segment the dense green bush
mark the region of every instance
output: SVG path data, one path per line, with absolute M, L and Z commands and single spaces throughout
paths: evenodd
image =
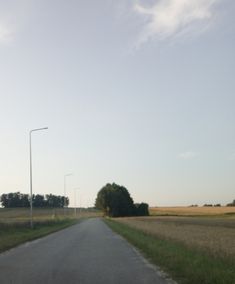
M 36 194 L 38 195 L 33 195 L 33 206 L 36 207 L 46 207 L 61 208 L 65 205 L 66 206 L 68 206 L 70 200 L 66 197 L 62 196 L 51 195 L 53 194 L 42 195 Z M 0 198 L 1 203 L 3 207 L 8 208 L 25 207 L 29 207 L 30 205 L 30 198 L 28 194 L 23 194 L 19 192 L 16 192 L 12 193 L 2 194 Z
M 108 183 L 98 192 L 95 204 L 96 208 L 102 210 L 106 216 L 114 217 L 135 216 L 144 216 L 149 215 L 148 208 L 148 204 L 144 203 L 138 204 L 134 204 L 133 200 L 130 195 L 128 191 L 125 187 L 112 183 L 113 184 Z
M 148 207 L 149 207 L 147 203 L 141 203 L 139 204 L 135 204 L 135 215 L 138 216 L 149 216 L 149 212 Z

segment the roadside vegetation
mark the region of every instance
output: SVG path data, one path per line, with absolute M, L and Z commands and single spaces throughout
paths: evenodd
M 92 208 L 76 208 L 76 212 L 74 208 L 65 208 L 65 210 L 62 208 L 34 208 L 33 211 L 33 219 L 36 221 L 43 221 L 67 218 L 78 218 L 95 217 L 100 216 L 103 214 L 101 212 Z M 30 213 L 29 208 L 0 208 L 0 223 L 10 223 L 15 222 L 13 223 L 22 222 L 29 222 L 29 215 Z
M 21 222 L 13 223 L 15 222 L 9 223 L 0 223 L 0 252 L 2 252 L 23 243 L 29 241 L 36 239 L 65 228 L 72 225 L 77 223 L 79 221 L 76 219 L 67 218 L 63 219 L 51 220 L 34 222 L 34 227 L 32 230 L 29 226 L 29 223 Z
M 106 223 L 116 232 L 124 237 L 141 251 L 150 261 L 159 266 L 175 280 L 179 283 L 188 284 L 228 284 L 235 283 L 235 255 L 227 254 L 234 244 L 234 240 L 232 234 L 230 240 L 224 240 L 224 246 L 227 246 L 228 250 L 223 250 L 219 251 L 215 246 L 215 250 L 190 243 L 190 239 L 192 241 L 198 237 L 193 235 L 196 230 L 189 235 L 184 226 L 183 227 L 178 224 L 179 228 L 182 232 L 181 236 L 186 235 L 188 238 L 189 242 L 187 243 L 180 239 L 174 238 L 175 234 L 174 225 L 172 230 L 172 222 L 167 223 L 168 229 L 168 236 L 162 234 L 162 227 L 158 227 L 154 231 L 156 224 L 152 222 L 148 223 L 148 222 L 153 217 L 144 218 L 146 219 L 141 221 L 142 226 L 136 224 L 136 219 L 140 218 L 125 218 L 105 219 Z M 204 235 L 207 236 L 207 226 L 204 226 Z M 227 229 L 234 233 L 235 228 L 232 227 Z M 144 224 L 149 223 L 148 224 L 148 229 Z M 213 239 L 216 240 L 216 234 Z M 208 243 L 211 241 L 208 237 Z M 191 225 L 196 227 L 197 230 L 197 225 Z
M 169 240 L 180 242 L 190 248 L 193 247 L 208 252 L 215 257 L 219 257 L 221 256 L 235 258 L 235 219 L 227 218 L 220 218 L 180 217 L 140 217 L 138 218 L 118 218 L 116 221 L 134 228 L 139 229 L 154 236 Z
M 0 208 L 0 253 L 25 242 L 33 240 L 42 237 L 59 230 L 63 229 L 76 223 L 83 219 L 93 217 L 101 216 L 101 213 L 99 211 L 92 209 L 78 208 L 76 212 L 73 208 L 65 208 L 65 212 L 63 208 L 35 208 L 33 212 L 34 214 L 34 228 L 30 229 L 29 208 Z

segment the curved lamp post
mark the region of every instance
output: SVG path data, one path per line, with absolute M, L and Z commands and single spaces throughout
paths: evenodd
M 29 136 L 30 152 L 30 227 L 33 228 L 33 204 L 32 187 L 32 149 L 31 136 L 32 132 L 37 131 L 44 130 L 48 129 L 48 127 L 44 127 L 44 128 L 33 129 L 29 131 Z

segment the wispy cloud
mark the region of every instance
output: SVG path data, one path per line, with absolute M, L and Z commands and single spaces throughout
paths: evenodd
M 145 25 L 143 29 L 142 33 L 139 39 L 139 44 L 140 44 L 150 39 L 157 39 L 161 40 L 178 36 L 192 34 L 200 32 L 206 29 L 211 22 L 214 17 L 216 11 L 213 9 L 214 3 L 215 4 L 221 0 L 157 0 L 155 5 L 149 6 L 145 6 L 139 3 L 134 5 L 134 10 L 139 14 L 145 17 Z
M 179 154 L 178 157 L 180 159 L 188 160 L 196 158 L 198 155 L 198 153 L 190 151 L 186 152 L 184 152 Z
M 32 1 L 26 0 L 16 1 L 18 0 L 15 0 L 11 1 L 1 1 L 0 8 L 0 45 L 3 45 L 13 41 L 14 42 L 16 38 L 21 31 L 22 29 L 28 21 L 33 5 Z
M 12 34 L 9 28 L 6 27 L 8 26 L 1 24 L 0 25 L 0 43 L 5 43 L 11 40 L 12 36 Z

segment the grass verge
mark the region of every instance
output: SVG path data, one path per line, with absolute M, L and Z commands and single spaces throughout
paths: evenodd
M 141 230 L 132 228 L 125 224 L 122 224 L 110 219 L 106 219 L 105 221 L 110 228 L 121 235 L 136 247 L 142 251 L 147 258 L 153 263 L 161 267 L 165 271 L 174 279 L 179 283 L 188 284 L 230 284 L 235 283 L 235 259 L 220 258 L 216 258 L 202 251 L 192 248 L 187 247 L 183 244 L 168 240 L 159 238 L 148 234 Z
M 22 224 L 17 223 L 13 224 L 0 224 L 0 253 L 25 242 L 33 240 L 47 235 L 77 223 L 77 219 L 61 219 L 63 220 L 48 221 L 40 222 L 36 222 L 33 229 L 29 229 L 28 223 Z

